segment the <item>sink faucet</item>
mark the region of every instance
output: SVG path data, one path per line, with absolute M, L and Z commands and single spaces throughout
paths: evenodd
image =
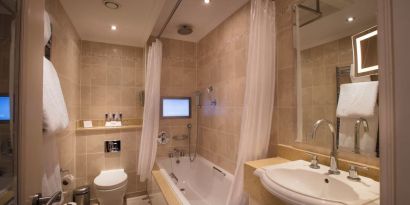
M 332 122 L 328 120 L 324 119 L 319 119 L 313 126 L 313 130 L 311 134 L 311 138 L 315 138 L 317 129 L 322 123 L 326 123 L 328 126 L 331 132 L 332 136 L 332 144 L 330 156 L 330 168 L 328 172 L 329 174 L 333 174 L 337 175 L 341 173 L 340 172 L 338 169 L 337 160 L 337 151 L 336 138 L 336 134 L 335 129 Z
M 359 135 L 360 131 L 360 127 L 363 123 L 363 127 L 365 132 L 369 132 L 369 130 L 368 123 L 366 119 L 361 118 L 357 120 L 355 124 L 355 128 L 354 143 L 354 152 L 358 154 L 360 153 L 360 139 Z

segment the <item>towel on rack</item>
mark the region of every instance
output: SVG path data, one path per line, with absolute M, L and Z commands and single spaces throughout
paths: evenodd
M 45 136 L 52 135 L 57 133 L 63 130 L 68 127 L 69 121 L 67 110 L 59 80 L 58 75 L 52 63 L 47 59 L 43 57 L 43 131 Z
M 61 177 L 57 143 L 56 134 L 68 127 L 69 120 L 66 106 L 59 79 L 56 71 L 52 63 L 43 56 L 43 151 L 43 163 L 44 171 L 42 179 L 42 194 L 45 196 L 50 196 L 58 191 L 62 191 Z M 46 45 L 51 36 L 51 27 L 49 15 L 45 11 L 44 16 L 44 45 Z M 52 205 L 57 205 L 61 203 L 57 202 Z M 64 201 L 63 196 L 62 197 L 61 202 Z
M 337 117 L 358 118 L 362 118 L 373 117 L 374 113 L 377 102 L 378 88 L 378 81 L 373 81 L 371 82 L 366 82 L 343 84 L 340 87 L 340 92 L 339 99 L 336 112 Z

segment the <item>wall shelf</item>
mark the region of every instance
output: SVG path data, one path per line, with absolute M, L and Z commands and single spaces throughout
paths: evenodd
M 76 129 L 77 132 L 86 131 L 101 131 L 120 130 L 139 129 L 143 128 L 142 127 L 142 120 L 136 119 L 126 119 L 122 121 L 123 125 L 124 126 L 116 127 L 107 127 L 103 125 L 105 125 L 105 121 L 103 120 L 92 120 L 93 124 L 93 127 L 89 128 L 84 128 L 83 125 L 83 121 L 85 120 L 78 120 L 76 124 L 77 124 Z

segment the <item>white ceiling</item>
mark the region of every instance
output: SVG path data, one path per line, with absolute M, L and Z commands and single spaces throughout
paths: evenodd
M 305 26 L 300 29 L 300 46 L 302 50 L 309 48 L 339 39 L 343 37 L 350 36 L 373 26 L 377 25 L 377 0 L 326 0 L 322 0 L 324 4 L 328 4 L 327 7 L 334 7 L 333 12 Z M 355 17 L 355 22 L 347 23 L 346 18 L 350 16 Z M 347 2 L 347 4 L 340 4 L 341 1 Z M 334 4 L 335 2 L 339 2 L 339 4 Z
M 203 38 L 207 34 L 227 18 L 249 1 L 250 0 L 211 0 L 211 3 L 206 5 L 203 0 L 183 0 L 182 2 L 164 31 L 161 37 L 196 42 Z M 167 0 L 159 18 L 152 33 L 153 36 L 157 36 L 161 28 L 164 24 L 172 9 L 177 1 L 178 0 Z M 178 28 L 182 24 L 187 24 L 193 26 L 193 33 L 184 36 L 177 33 Z
M 114 1 L 120 3 L 120 8 L 115 10 L 106 8 L 104 5 L 102 0 L 60 0 L 60 1 L 72 22 L 81 39 L 86 40 L 109 43 L 142 47 L 144 46 L 158 18 L 166 0 L 116 0 Z M 110 26 L 114 24 L 117 25 L 117 31 L 111 31 Z

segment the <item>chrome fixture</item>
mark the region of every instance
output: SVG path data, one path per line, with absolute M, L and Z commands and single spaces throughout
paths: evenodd
M 178 179 L 174 173 L 170 173 L 169 176 L 173 179 L 175 180 L 176 184 L 177 184 L 179 180 Z
M 198 137 L 198 131 L 197 133 L 197 137 L 195 145 L 195 150 L 193 154 L 193 156 L 191 156 L 192 152 L 191 145 L 192 136 L 191 134 L 192 124 L 188 124 L 187 126 L 188 132 L 188 144 L 189 142 L 188 150 L 188 154 L 190 161 L 194 161 L 196 158 L 197 154 L 198 140 L 199 142 Z M 196 117 L 198 115 L 197 113 Z
M 115 152 L 120 152 L 121 150 L 121 141 L 119 140 L 113 140 L 111 141 L 105 141 L 105 151 L 106 153 Z
M 358 168 L 365 170 L 368 170 L 368 168 L 363 166 L 355 165 L 351 164 L 350 167 L 349 172 L 349 176 L 348 174 L 347 178 L 353 181 L 359 181 L 361 180 L 358 174 L 357 169 Z
M 207 89 L 207 91 L 210 97 L 210 102 L 211 106 L 216 106 L 217 102 L 215 96 L 213 94 L 214 90 L 213 86 L 209 86 Z
M 103 2 L 104 6 L 110 9 L 118 9 L 120 6 L 120 4 L 116 2 L 107 0 L 103 0 Z
M 226 173 L 225 173 L 220 169 L 214 166 L 213 167 L 214 171 L 215 170 L 224 176 L 226 176 Z
M 310 154 L 308 154 L 312 156 L 311 162 L 309 166 L 309 167 L 313 169 L 319 169 L 320 167 L 318 162 L 318 158 L 317 155 Z
M 157 139 L 158 143 L 163 145 L 168 143 L 169 142 L 169 138 L 167 132 L 163 131 L 161 131 L 158 136 Z
M 183 0 L 178 0 L 172 10 L 170 14 L 162 27 L 160 31 L 156 37 L 156 38 L 160 38 L 166 27 L 170 21 L 174 14 L 178 8 L 182 1 Z
M 368 123 L 366 119 L 361 118 L 357 120 L 355 124 L 355 128 L 354 143 L 354 152 L 358 154 L 360 153 L 360 135 L 359 137 L 360 131 L 360 127 L 363 123 L 364 132 L 365 130 L 366 133 L 370 131 L 369 130 Z
M 192 26 L 184 24 L 185 25 L 182 25 L 179 27 L 177 32 L 181 35 L 188 35 L 192 33 L 193 31 Z
M 332 135 L 332 144 L 330 156 L 330 168 L 328 172 L 329 174 L 333 174 L 337 175 L 341 173 L 340 172 L 338 169 L 337 160 L 337 151 L 336 138 L 336 134 L 335 129 L 332 122 L 328 120 L 324 119 L 319 119 L 313 126 L 313 130 L 311 134 L 311 138 L 313 138 L 316 136 L 316 132 L 319 126 L 323 123 L 327 124 L 329 128 Z
M 52 205 L 52 204 L 60 201 L 62 197 L 62 192 L 60 191 L 56 192 L 51 196 L 49 197 L 42 197 L 42 194 L 40 193 L 34 195 L 32 199 L 32 205 Z

